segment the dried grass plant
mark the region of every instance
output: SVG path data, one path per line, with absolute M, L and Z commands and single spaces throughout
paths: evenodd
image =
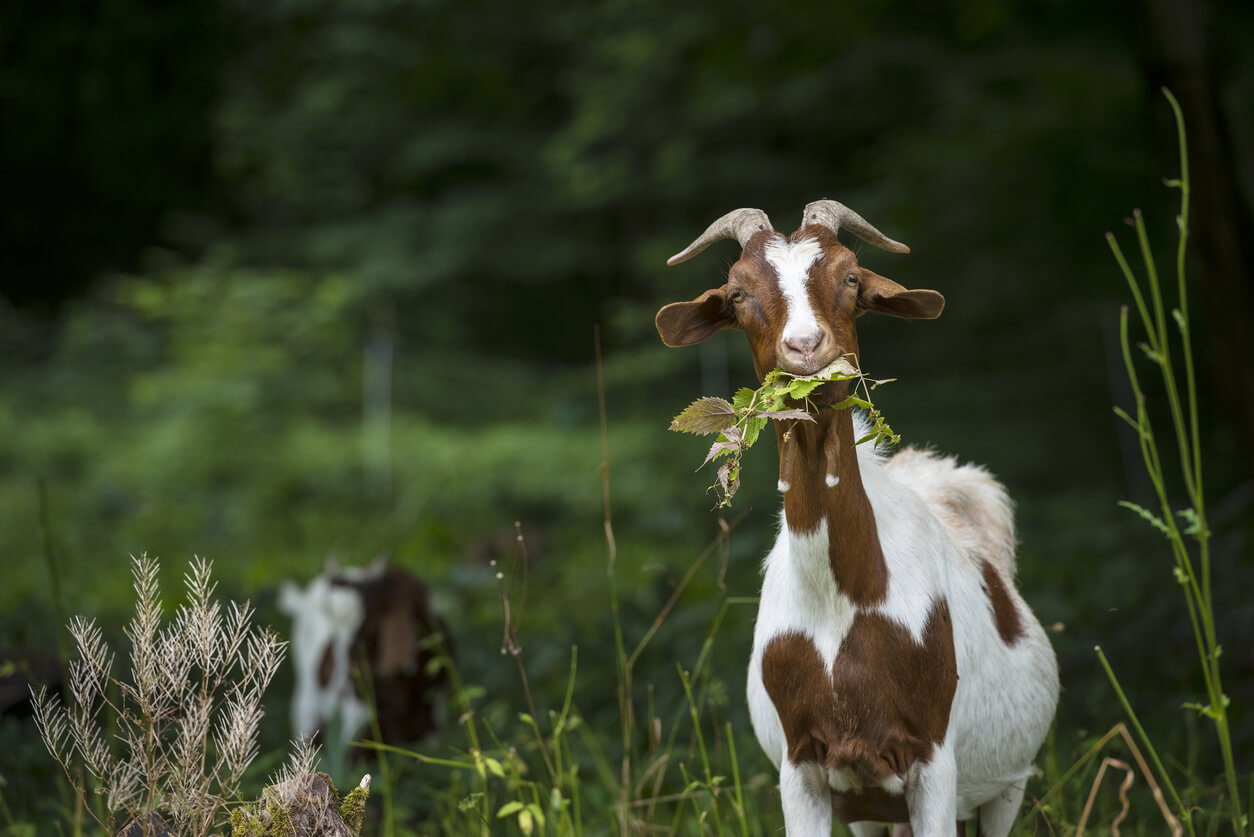
M 124 630 L 131 644 L 129 680 L 114 675 L 115 656 L 94 621 L 77 616 L 68 624 L 78 652 L 70 662 L 67 701 L 43 688 L 33 695 L 36 722 L 49 752 L 61 764 L 84 805 L 90 791 L 103 797 L 104 816 L 85 806 L 109 833 L 115 833 L 118 815 L 132 822 L 159 813 L 170 835 L 206 835 L 226 820 L 226 806 L 236 801 L 242 776 L 257 754 L 263 694 L 285 656 L 286 646 L 271 629 L 253 627 L 251 605 L 232 602 L 225 608 L 215 600 L 211 562 L 196 557 L 185 575 L 188 598 L 165 625 L 158 581 L 159 561 L 146 555 L 132 559 L 137 612 Z

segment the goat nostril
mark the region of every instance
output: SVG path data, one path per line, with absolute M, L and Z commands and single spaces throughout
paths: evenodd
M 803 354 L 808 354 L 814 352 L 824 341 L 825 335 L 821 331 L 814 334 L 801 338 L 785 338 L 784 345 L 786 349 L 792 352 Z

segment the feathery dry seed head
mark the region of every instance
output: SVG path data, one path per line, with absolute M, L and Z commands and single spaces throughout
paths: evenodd
M 158 579 L 159 562 L 145 554 L 133 559 L 136 612 L 124 631 L 130 643 L 130 682 L 113 677 L 113 655 L 94 621 L 77 617 L 68 625 L 78 653 L 69 664 L 69 705 L 42 689 L 33 695 L 35 720 L 45 744 L 82 798 L 86 790 L 72 764 L 81 763 L 93 775 L 112 817 L 134 822 L 154 814 L 162 815 L 171 835 L 206 835 L 222 824 L 228 802 L 234 801 L 242 774 L 257 755 L 262 697 L 284 657 L 287 645 L 272 631 L 251 626 L 252 606 L 232 602 L 225 610 L 213 597 L 212 562 L 196 557 L 184 577 L 188 600 L 165 626 Z M 312 770 L 312 749 L 306 746 L 298 752 L 306 774 Z M 108 725 L 117 729 L 112 741 L 102 732 Z M 113 833 L 113 822 L 100 824 Z M 110 724 L 100 717 L 107 709 Z

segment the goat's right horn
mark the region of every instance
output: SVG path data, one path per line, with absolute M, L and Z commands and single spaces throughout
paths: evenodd
M 839 202 L 827 199 L 809 203 L 804 210 L 802 225 L 817 224 L 830 228 L 833 232 L 837 232 L 842 228 L 846 229 L 862 240 L 887 251 L 898 253 L 909 253 L 910 249 L 907 245 L 889 238 L 876 229 L 860 215 Z
M 735 238 L 743 249 L 752 236 L 762 230 L 773 230 L 772 225 L 766 213 L 759 209 L 743 208 L 731 211 L 710 224 L 706 231 L 681 252 L 669 258 L 667 262 L 669 267 L 691 259 L 712 244 L 725 239 Z

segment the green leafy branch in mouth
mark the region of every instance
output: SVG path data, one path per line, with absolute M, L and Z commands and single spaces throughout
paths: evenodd
M 767 375 L 758 389 L 741 388 L 730 402 L 720 397 L 703 397 L 692 403 L 672 420 L 669 430 L 697 435 L 718 434 L 701 467 L 713 460 L 724 460 L 718 468 L 717 480 L 711 487 L 718 495 L 717 508 L 728 507 L 740 484 L 740 462 L 742 454 L 754 444 L 769 421 L 815 421 L 815 406 L 808 397 L 820 386 L 833 381 L 856 380 L 848 397 L 831 406 L 837 410 L 855 407 L 864 408 L 872 428 L 856 444 L 873 441 L 877 444 L 895 445 L 900 440 L 871 401 L 870 390 L 895 379 L 876 380 L 865 376 L 855 364 L 851 355 L 845 355 L 813 375 L 797 376 L 777 368 Z M 788 407 L 790 402 L 803 402 L 804 408 Z

